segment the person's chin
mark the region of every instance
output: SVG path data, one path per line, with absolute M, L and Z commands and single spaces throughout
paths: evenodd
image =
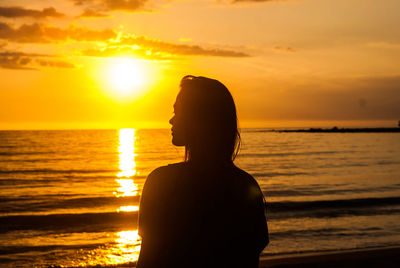
M 184 146 L 184 143 L 179 139 L 173 135 L 172 136 L 172 144 L 176 146 Z

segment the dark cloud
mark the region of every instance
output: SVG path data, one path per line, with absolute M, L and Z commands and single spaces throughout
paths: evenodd
M 84 27 L 70 26 L 64 29 L 60 28 L 36 23 L 32 24 L 24 24 L 15 28 L 4 22 L 0 22 L 0 39 L 2 39 L 13 42 L 26 43 L 47 43 L 70 40 L 81 41 L 106 41 L 117 36 L 117 35 L 114 31 L 109 29 L 105 30 L 94 30 Z
M 88 6 L 91 8 L 96 8 L 97 10 L 108 11 L 126 11 L 130 12 L 143 10 L 145 5 L 148 1 L 149 0 L 71 0 L 76 4 L 74 5 L 84 6 Z
M 32 60 L 32 55 L 19 52 L 0 52 L 0 66 L 1 68 L 10 69 L 21 69 L 19 70 L 36 69 L 29 66 L 29 62 L 30 64 Z
M 236 3 L 249 2 L 277 2 L 290 1 L 288 0 L 233 0 L 232 3 Z
M 0 7 L 0 17 L 14 18 L 23 17 L 41 18 L 50 17 L 61 17 L 66 16 L 62 13 L 57 12 L 55 8 L 52 7 L 46 8 L 40 11 L 40 10 L 27 9 L 22 7 L 15 6 L 13 7 Z
M 65 68 L 75 68 L 75 65 L 71 63 L 63 61 L 46 60 L 42 59 L 36 59 L 36 61 L 40 66 L 44 67 L 48 67 Z
M 105 13 L 104 12 L 89 8 L 86 8 L 82 14 L 78 17 L 87 18 L 106 18 L 111 16 Z
M 93 2 L 93 0 L 72 0 L 72 2 L 76 3 L 74 4 L 78 6 L 85 5 L 85 4 Z
M 166 42 L 154 39 L 149 39 L 142 36 L 137 37 L 135 36 L 130 36 L 126 37 L 121 37 L 118 42 L 111 43 L 107 46 L 102 48 L 96 48 L 87 50 L 83 53 L 88 56 L 105 56 L 103 57 L 112 56 L 116 56 L 124 54 L 128 54 L 151 59 L 169 59 L 178 56 L 186 55 L 197 56 L 208 56 L 231 57 L 249 57 L 249 55 L 245 53 L 236 51 L 217 48 L 206 48 L 196 45 L 178 44 L 170 42 Z
M 288 46 L 275 46 L 274 49 L 279 51 L 290 52 L 295 52 L 297 51 L 293 48 Z
M 144 6 L 147 1 L 148 0 L 105 0 L 101 1 L 104 2 L 105 6 L 111 10 L 123 10 L 132 11 L 141 9 Z
M 36 70 L 38 66 L 46 67 L 65 68 L 74 68 L 75 66 L 74 64 L 63 61 L 48 58 L 55 58 L 45 54 L 32 53 L 28 53 L 13 51 L 0 51 L 0 68 L 8 69 L 23 70 Z

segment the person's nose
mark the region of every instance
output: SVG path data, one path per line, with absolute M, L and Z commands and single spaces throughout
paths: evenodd
M 173 125 L 175 117 L 174 115 L 169 121 L 170 124 Z

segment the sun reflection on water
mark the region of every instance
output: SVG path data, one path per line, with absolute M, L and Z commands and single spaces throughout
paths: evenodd
M 119 166 L 120 172 L 117 173 L 117 177 L 121 179 L 116 179 L 120 186 L 114 194 L 114 195 L 118 197 L 125 196 L 136 196 L 138 193 L 138 188 L 134 181 L 134 180 L 130 178 L 136 174 L 135 151 L 135 129 L 127 128 L 119 130 L 119 144 L 118 148 L 119 156 Z
M 117 210 L 118 212 L 122 211 L 129 212 L 138 211 L 139 209 L 139 207 L 137 206 L 122 206 L 118 209 Z
M 138 196 L 138 187 L 135 183 L 133 178 L 136 174 L 135 151 L 135 129 L 126 128 L 126 129 L 119 129 L 119 144 L 118 148 L 119 156 L 119 166 L 120 172 L 117 173 L 115 181 L 120 185 L 113 194 L 117 197 L 121 197 Z M 141 244 L 140 237 L 137 230 L 131 230 L 129 231 L 122 231 L 114 234 L 115 236 L 115 246 L 111 247 L 108 254 L 106 254 L 108 263 L 117 264 L 136 262 L 138 259 Z M 118 208 L 116 212 L 136 212 L 140 209 L 138 205 L 125 205 Z
M 118 196 L 116 197 L 127 196 L 135 196 L 139 193 L 137 193 L 138 189 L 137 185 L 134 183 L 133 179 L 116 179 L 116 180 L 120 185 L 122 187 L 117 188 L 117 192 L 114 192 L 114 195 Z
M 128 128 L 124 129 L 119 129 L 119 145 L 118 149 L 119 155 L 119 167 L 121 171 L 116 175 L 119 177 L 130 177 L 136 175 L 135 150 L 135 129 Z
M 140 237 L 137 230 L 130 231 L 123 231 L 116 233 L 117 237 L 115 240 L 117 244 L 112 253 L 107 256 L 109 260 L 112 264 L 116 264 L 134 262 L 138 260 L 140 249 Z
M 96 241 L 101 245 L 92 249 L 88 243 L 88 248 L 82 248 L 76 251 L 72 258 L 68 257 L 64 259 L 57 259 L 57 263 L 60 263 L 55 267 L 125 267 L 134 267 L 139 257 L 141 240 L 137 230 L 129 230 L 112 233 L 92 233 L 87 236 L 88 241 Z

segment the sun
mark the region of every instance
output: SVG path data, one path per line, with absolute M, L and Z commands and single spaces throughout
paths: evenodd
M 141 66 L 140 62 L 134 59 L 128 58 L 116 58 L 111 64 L 109 70 L 109 78 L 112 89 L 122 93 L 132 93 L 138 90 L 144 83 L 144 70 L 143 66 Z

